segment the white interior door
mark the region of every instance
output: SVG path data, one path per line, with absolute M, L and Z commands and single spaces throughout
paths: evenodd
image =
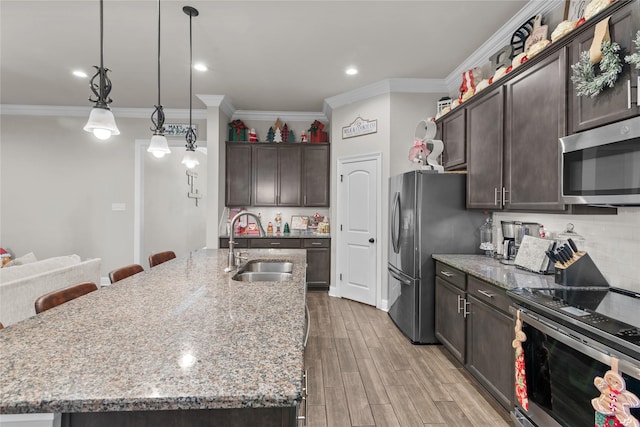
M 341 161 L 339 168 L 338 197 L 338 209 L 339 233 L 337 266 L 339 293 L 343 297 L 371 305 L 376 305 L 376 299 L 379 283 L 378 265 L 379 227 L 378 223 L 380 191 L 379 176 L 379 157 Z

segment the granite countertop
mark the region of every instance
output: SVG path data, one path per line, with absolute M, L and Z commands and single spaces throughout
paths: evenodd
M 506 265 L 501 263 L 496 259 L 481 255 L 464 255 L 434 254 L 432 258 L 480 279 L 506 290 L 518 288 L 562 288 L 563 286 L 555 283 L 553 275 L 543 275 L 530 272 L 520 269 L 512 265 Z
M 257 234 L 253 235 L 235 235 L 233 239 L 244 239 L 248 238 L 255 239 L 263 238 L 267 239 L 282 238 L 331 238 L 331 233 L 318 233 L 314 231 L 310 230 L 293 230 L 289 233 L 285 233 L 277 234 L 275 232 L 271 235 L 267 235 L 263 237 Z M 229 238 L 228 234 L 224 234 L 219 236 L 221 238 Z
M 224 273 L 228 250 L 197 250 L 182 258 L 178 258 L 0 330 L 0 413 L 77 412 L 264 407 L 287 407 L 299 403 L 302 392 L 306 250 L 248 249 L 249 259 L 285 259 L 294 262 L 293 279 L 285 282 L 240 282 L 231 280 L 232 273 Z

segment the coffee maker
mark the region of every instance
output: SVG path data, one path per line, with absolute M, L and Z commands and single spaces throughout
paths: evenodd
M 501 225 L 503 238 L 502 249 L 503 259 L 500 261 L 504 264 L 512 264 L 517 252 L 516 245 L 516 239 L 518 239 L 518 245 L 521 240 L 521 222 L 517 221 L 501 221 Z

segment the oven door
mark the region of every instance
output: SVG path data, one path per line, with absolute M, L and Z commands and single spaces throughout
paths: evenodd
M 529 409 L 525 410 L 517 401 L 514 417 L 517 424 L 524 426 L 594 426 L 595 412 L 590 401 L 600 396 L 600 391 L 594 386 L 594 378 L 603 376 L 609 370 L 612 356 L 618 359 L 618 368 L 626 383 L 627 390 L 640 397 L 640 362 L 606 348 L 594 340 L 558 324 L 527 309 L 516 306 L 521 312 L 520 316 L 527 339 L 523 344 L 525 359 L 525 372 Z M 635 418 L 640 418 L 640 407 L 630 410 Z

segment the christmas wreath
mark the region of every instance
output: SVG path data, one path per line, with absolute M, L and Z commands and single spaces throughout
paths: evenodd
M 625 61 L 630 64 L 635 65 L 636 69 L 640 68 L 640 52 L 637 52 L 631 55 L 625 56 Z M 637 51 L 640 51 L 640 31 L 638 31 L 636 35 L 636 37 L 633 41 L 634 44 Z
M 599 64 L 599 69 L 600 73 L 597 76 L 594 69 L 594 65 L 590 60 L 589 50 L 581 52 L 579 62 L 571 66 L 573 73 L 571 80 L 574 84 L 578 96 L 589 96 L 593 97 L 597 95 L 606 87 L 613 87 L 618 77 L 622 70 L 622 66 L 620 58 L 618 54 L 620 50 L 620 46 L 617 42 L 604 41 L 601 48 L 602 52 L 602 58 Z

